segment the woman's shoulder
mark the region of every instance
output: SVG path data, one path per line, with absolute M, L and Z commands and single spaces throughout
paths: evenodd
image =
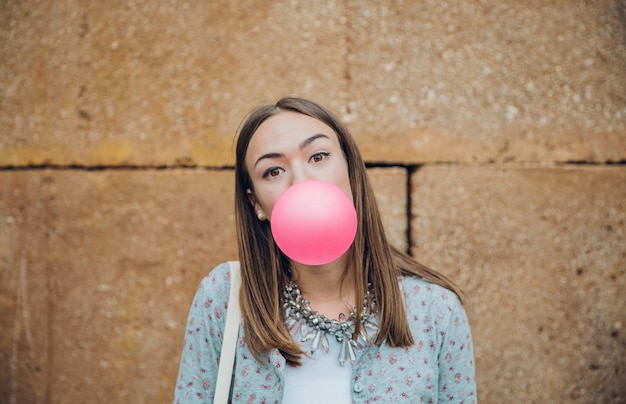
M 415 275 L 402 276 L 400 283 L 403 294 L 408 303 L 418 303 L 421 305 L 444 304 L 448 306 L 454 306 L 461 305 L 459 297 L 451 290 L 443 286 L 439 285 Z
M 231 266 L 229 262 L 223 262 L 214 267 L 202 280 L 200 284 L 200 288 L 204 294 L 206 294 L 217 297 L 228 299 L 230 290 Z
M 458 328 L 468 327 L 465 310 L 458 296 L 452 291 L 440 285 L 431 282 L 416 276 L 406 276 L 401 281 L 401 289 L 404 296 L 409 323 L 414 333 L 422 333 L 431 330 L 437 330 L 442 331 L 447 330 L 451 326 Z

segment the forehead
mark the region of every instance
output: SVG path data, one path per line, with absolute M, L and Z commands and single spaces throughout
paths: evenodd
M 321 121 L 306 115 L 290 111 L 282 111 L 266 119 L 257 129 L 253 135 L 248 145 L 247 156 L 257 153 L 263 153 L 270 149 L 280 147 L 287 147 L 292 144 L 297 145 L 303 140 L 311 136 L 318 134 L 325 134 L 332 141 L 338 143 L 338 139 L 333 129 Z

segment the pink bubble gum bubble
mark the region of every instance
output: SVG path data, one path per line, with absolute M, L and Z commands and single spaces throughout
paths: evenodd
M 353 203 L 343 190 L 333 184 L 317 180 L 311 180 L 295 184 L 286 190 L 278 199 L 273 209 L 271 217 L 271 228 L 274 239 L 283 253 L 295 261 L 307 265 L 321 265 L 334 261 L 346 252 L 355 238 L 357 226 L 357 217 Z

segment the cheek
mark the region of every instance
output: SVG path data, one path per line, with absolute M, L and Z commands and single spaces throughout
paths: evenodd
M 346 162 L 342 167 L 336 171 L 339 175 L 335 182 L 349 197 L 353 202 L 353 197 L 351 189 L 350 181 Z
M 264 210 L 266 214 L 268 221 L 271 221 L 271 218 L 273 210 L 273 204 L 270 205 L 263 209 Z
M 278 198 L 285 190 L 277 190 L 273 189 L 271 190 L 261 190 L 257 194 L 257 199 L 266 215 L 268 219 L 270 219 L 273 208 Z

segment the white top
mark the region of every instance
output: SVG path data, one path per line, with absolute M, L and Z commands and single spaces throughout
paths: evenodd
M 283 404 L 351 404 L 351 383 L 352 365 L 347 362 L 343 367 L 339 365 L 338 360 L 340 344 L 333 335 L 328 335 L 329 353 L 320 348 L 315 355 L 302 356 L 302 365 L 298 367 L 286 366 L 284 374 L 284 383 Z M 302 349 L 306 349 L 306 344 Z

